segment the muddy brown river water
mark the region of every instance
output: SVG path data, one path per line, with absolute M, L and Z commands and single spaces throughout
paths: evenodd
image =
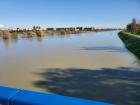
M 31 90 L 42 92 L 48 92 L 55 93 L 63 95 L 77 97 L 86 99 L 104 101 L 121 105 L 140 105 L 140 61 L 130 52 L 124 47 L 124 45 L 117 35 L 118 31 L 112 31 L 108 32 L 92 32 L 79 34 L 65 35 L 48 35 L 42 38 L 31 38 L 33 39 L 25 38 L 20 38 L 16 40 L 4 40 L 0 37 L 0 85 Z

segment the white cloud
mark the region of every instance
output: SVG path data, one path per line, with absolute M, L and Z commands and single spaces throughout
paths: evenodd
M 0 27 L 4 28 L 3 27 L 5 26 L 0 24 Z
M 8 29 L 5 25 L 0 24 L 0 29 L 3 30 Z

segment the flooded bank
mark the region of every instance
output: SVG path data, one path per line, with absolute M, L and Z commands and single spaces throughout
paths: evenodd
M 63 35 L 49 35 L 44 37 L 28 38 L 19 38 L 16 40 L 4 40 L 0 38 L 0 85 L 4 85 L 13 87 L 26 89 L 38 91 L 43 92 L 47 92 L 58 93 L 58 94 L 71 96 L 89 99 L 94 99 L 102 101 L 107 101 L 113 103 L 117 103 L 120 105 L 124 105 L 124 103 L 128 105 L 133 103 L 140 103 L 139 99 L 140 97 L 140 63 L 138 59 L 124 47 L 124 45 L 117 35 L 118 31 L 111 31 L 109 32 L 92 32 L 79 34 Z

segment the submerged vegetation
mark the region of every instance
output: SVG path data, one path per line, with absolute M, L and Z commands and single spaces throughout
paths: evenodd
M 18 39 L 18 33 L 17 32 L 13 32 L 12 34 L 11 32 L 11 38 L 16 39 Z
M 0 37 L 1 37 L 6 40 L 10 38 L 9 35 L 9 31 L 7 30 L 0 30 Z
M 109 28 L 105 29 L 96 29 L 93 27 L 84 27 L 86 28 L 82 27 L 68 28 L 45 28 L 47 29 L 42 28 L 39 26 L 35 26 L 31 29 L 22 29 L 18 28 L 13 30 L 14 29 L 0 30 L 0 37 L 2 37 L 4 39 L 8 39 L 12 38 L 13 40 L 13 38 L 17 39 L 20 35 L 24 38 L 40 37 L 44 37 L 43 36 L 56 34 L 63 35 L 74 34 L 78 34 L 86 32 L 95 32 L 106 31 L 119 30 L 117 29 L 113 29 Z
M 45 31 L 43 30 L 36 30 L 36 35 L 39 37 L 45 36 Z
M 140 24 L 136 23 L 136 21 L 137 20 L 133 19 L 132 23 L 127 25 L 127 30 L 119 32 L 119 36 L 122 40 L 124 43 L 127 49 L 128 47 L 128 51 L 129 50 L 133 53 L 140 59 Z

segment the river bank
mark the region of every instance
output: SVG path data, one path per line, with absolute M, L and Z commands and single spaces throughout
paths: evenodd
M 109 29 L 111 28 L 103 29 L 87 28 L 80 27 L 74 28 L 49 28 L 43 29 L 39 27 L 33 27 L 33 29 L 20 29 L 18 28 L 14 30 L 13 29 L 5 30 L 0 30 L 0 37 L 2 37 L 4 39 L 8 39 L 12 38 L 13 39 L 17 39 L 18 37 L 18 36 L 22 35 L 22 37 L 30 38 L 34 37 L 38 36 L 36 37 L 41 37 L 43 36 L 56 34 L 63 35 L 74 34 L 78 34 L 88 32 L 98 32 L 107 31 L 120 30 L 118 29 Z
M 119 36 L 124 43 L 126 47 L 127 49 L 128 47 L 128 51 L 129 50 L 133 53 L 140 59 L 140 36 L 138 35 L 126 32 L 122 32 L 122 31 L 118 33 Z

